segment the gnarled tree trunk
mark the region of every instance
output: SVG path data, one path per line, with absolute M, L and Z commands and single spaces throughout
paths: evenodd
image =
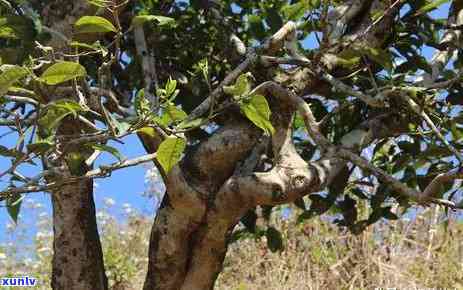
M 299 156 L 292 142 L 292 121 L 296 111 L 308 105 L 296 96 L 312 92 L 330 94 L 329 90 L 322 91 L 321 81 L 307 70 L 302 70 L 283 80 L 292 92 L 273 82 L 264 83 L 258 92 L 271 101 L 272 123 L 276 130 L 271 139 L 262 135 L 260 131 L 243 120 L 229 120 L 227 124 L 187 152 L 182 162 L 165 177 L 167 191 L 152 228 L 149 253 L 149 267 L 143 290 L 196 290 L 213 289 L 215 281 L 221 270 L 232 230 L 246 212 L 260 205 L 273 205 L 289 203 L 310 193 L 322 190 L 329 184 L 345 165 L 346 161 L 335 157 L 324 137 L 311 136 L 318 145 L 326 146 L 327 151 L 321 150 L 323 158 L 313 162 L 306 162 Z M 398 7 L 365 35 L 361 36 L 364 27 L 370 24 L 358 20 L 362 13 L 373 5 L 380 5 L 375 1 L 350 1 L 345 5 L 339 6 L 330 16 L 331 23 L 325 43 L 336 44 L 351 23 L 356 26 L 349 29 L 352 40 L 357 37 L 379 47 L 386 34 L 390 33 L 391 24 Z M 264 44 L 260 52 L 269 55 L 273 54 L 283 47 L 285 42 L 293 42 L 295 35 L 295 26 L 286 25 Z M 302 112 L 310 133 L 310 127 L 316 132 L 317 124 L 310 113 Z M 272 154 L 273 160 L 270 170 L 266 171 L 261 158 Z M 207 111 L 211 103 L 209 99 L 198 107 L 198 115 Z M 331 63 L 329 55 L 321 60 L 336 74 L 336 65 Z M 373 120 L 364 126 L 364 134 L 373 134 L 371 126 L 379 122 Z M 287 45 L 287 52 L 297 58 L 304 60 L 295 50 L 295 46 Z M 335 44 L 329 53 L 336 54 L 344 48 Z M 255 61 L 250 55 L 240 66 L 244 66 Z M 348 148 L 354 144 L 342 144 Z M 370 21 L 369 16 L 363 21 Z M 265 79 L 266 75 L 257 77 Z

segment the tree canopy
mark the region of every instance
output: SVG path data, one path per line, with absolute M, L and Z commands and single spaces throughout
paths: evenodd
M 463 122 L 461 104 L 463 3 L 459 1 L 352 0 L 346 1 L 299 0 L 233 1 L 110 0 L 46 1 L 0 0 L 0 124 L 2 128 L 0 155 L 11 163 L 0 174 L 3 185 L 0 195 L 12 218 L 16 221 L 23 196 L 31 192 L 50 192 L 54 209 L 55 253 L 72 245 L 53 260 L 53 289 L 79 289 L 77 285 L 105 290 L 106 285 L 95 221 L 91 184 L 94 178 L 110 178 L 112 171 L 153 161 L 161 172 L 167 191 L 154 223 L 150 245 L 150 260 L 145 289 L 207 289 L 213 286 L 229 242 L 248 232 L 267 236 L 269 249 L 277 251 L 282 247 L 281 234 L 272 226 L 262 229 L 255 226 L 257 215 L 270 216 L 273 206 L 292 203 L 302 210 L 298 220 L 309 223 L 311 217 L 329 212 L 336 215 L 335 223 L 357 234 L 380 219 L 396 220 L 411 207 L 439 204 L 452 211 L 463 208 L 457 180 L 462 177 Z M 100 269 L 87 278 L 89 284 L 81 284 L 57 270 L 75 249 L 87 252 L 87 259 L 72 262 L 82 271 L 91 265 Z M 148 154 L 127 160 L 111 143 L 131 134 L 137 134 Z M 113 154 L 117 161 L 110 164 L 94 166 L 102 151 Z M 367 203 L 371 210 L 368 219 L 359 218 L 358 208 Z M 36 174 L 31 176 L 21 172 L 25 166 L 34 166 Z M 68 233 L 73 220 L 81 224 L 74 234 Z M 246 229 L 232 230 L 240 220 Z

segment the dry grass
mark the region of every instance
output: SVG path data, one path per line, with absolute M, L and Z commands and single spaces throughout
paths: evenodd
M 299 225 L 292 220 L 273 219 L 270 223 L 282 231 L 285 238 L 285 250 L 279 253 L 272 253 L 267 249 L 265 238 L 255 239 L 250 237 L 232 244 L 225 260 L 224 270 L 219 277 L 215 289 L 222 290 L 251 290 L 353 289 L 373 289 L 377 287 L 394 287 L 398 289 L 434 288 L 463 289 L 463 223 L 455 219 L 445 222 L 438 218 L 439 212 L 428 211 L 412 221 L 401 220 L 397 222 L 377 224 L 358 236 L 354 236 L 335 227 L 325 219 L 316 218 Z M 147 261 L 146 256 L 151 219 L 132 213 L 128 215 L 125 223 L 121 224 L 117 219 L 107 213 L 99 214 L 100 227 L 108 276 L 112 289 L 141 289 L 145 274 Z M 26 249 L 19 244 L 0 247 L 0 253 L 8 259 L 0 259 L 0 275 L 25 273 L 38 278 L 42 283 L 41 289 L 48 289 L 51 235 L 42 235 L 35 239 L 34 247 L 28 249 L 34 258 L 26 262 L 18 253 Z M 42 232 L 50 228 L 49 218 L 42 223 Z
M 265 239 L 258 240 L 248 239 L 232 245 L 225 262 L 225 269 L 219 278 L 216 289 L 257 289 L 299 290 L 306 289 L 372 289 L 376 287 L 404 289 L 442 288 L 463 289 L 463 223 L 455 221 L 436 224 L 430 222 L 429 214 L 424 214 L 412 221 L 400 221 L 390 224 L 378 224 L 357 236 L 341 231 L 322 219 L 314 219 L 302 225 L 296 225 L 293 221 L 285 222 L 280 220 L 274 221 L 287 238 L 285 250 L 280 253 L 272 253 L 266 249 Z

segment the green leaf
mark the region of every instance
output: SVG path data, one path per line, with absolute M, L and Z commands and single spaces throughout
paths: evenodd
M 85 169 L 85 163 L 86 159 L 84 155 L 79 152 L 74 151 L 67 154 L 65 158 L 67 164 L 70 172 L 73 175 L 80 176 L 84 174 L 86 170 Z
M 128 131 L 132 126 L 131 124 L 125 121 L 120 121 L 112 114 L 103 106 L 103 110 L 107 111 L 106 112 L 105 115 L 109 117 L 108 118 L 107 122 L 109 122 L 117 131 L 118 136 L 123 135 L 128 132 Z
M 44 153 L 53 147 L 54 144 L 53 143 L 50 139 L 43 139 L 32 144 L 28 144 L 27 147 L 28 152 L 31 153 L 35 153 L 40 154 Z
M 19 194 L 14 194 L 14 195 L 7 198 L 6 202 L 7 210 L 9 214 L 13 221 L 17 224 L 18 217 L 22 201 L 22 199 L 25 197 Z
M 169 137 L 161 143 L 156 153 L 158 162 L 160 163 L 166 173 L 168 173 L 180 159 L 183 152 L 186 146 L 186 142 L 183 138 L 173 137 Z
M 137 130 L 138 135 L 139 134 L 150 138 L 157 138 L 159 136 L 155 129 L 152 127 L 143 127 Z
M 41 77 L 42 81 L 49 85 L 56 85 L 76 78 L 81 77 L 86 77 L 87 73 L 84 67 L 78 63 L 74 62 L 62 61 L 64 62 L 59 62 L 54 64 L 45 70 Z
M 183 121 L 187 116 L 187 115 L 184 111 L 173 104 L 171 103 L 170 105 L 169 103 L 166 109 L 166 112 L 172 120 L 174 122 Z
M 174 104 L 169 102 L 165 107 L 162 115 L 161 118 L 157 117 L 155 119 L 156 122 L 163 126 L 168 126 L 172 124 L 173 123 L 177 123 L 186 119 L 187 115 L 183 110 L 179 108 Z
M 166 95 L 167 98 L 171 98 L 171 96 L 173 96 L 176 91 L 177 83 L 177 81 L 170 78 L 169 78 L 167 82 L 165 87 Z
M 0 38 L 11 39 L 17 39 L 29 41 L 33 38 L 35 34 L 34 25 L 33 21 L 29 18 L 24 16 L 11 15 L 6 17 L 0 17 Z
M 203 118 L 199 118 L 189 121 L 186 120 L 180 123 L 178 126 L 179 129 L 186 129 L 191 128 L 198 127 L 202 125 L 205 119 Z
M 302 116 L 299 112 L 296 112 L 293 123 L 293 128 L 296 130 L 301 128 L 305 129 L 305 124 L 304 120 Z
M 70 43 L 71 48 L 72 47 L 79 48 L 81 49 L 93 51 L 101 53 L 103 57 L 106 57 L 108 54 L 108 50 L 106 47 L 102 46 L 100 42 L 98 41 L 97 41 L 92 44 L 83 43 L 83 42 L 74 41 Z
M 423 14 L 431 11 L 437 8 L 441 5 L 446 3 L 450 1 L 451 0 L 432 0 L 431 2 L 424 6 L 419 9 L 416 14 L 417 15 Z
M 0 155 L 3 156 L 8 157 L 12 157 L 16 158 L 22 154 L 14 149 L 10 149 L 2 145 L 0 145 Z
M 308 0 L 304 0 L 290 5 L 288 4 L 281 9 L 281 11 L 286 18 L 290 20 L 297 20 L 304 16 L 304 14 L 309 11 L 308 10 L 310 3 Z
M 8 26 L 4 25 L 6 26 L 0 26 L 0 38 L 11 39 L 20 39 L 20 38 L 17 34 L 13 27 Z
M 132 26 L 137 26 L 142 25 L 147 22 L 154 22 L 158 25 L 160 26 L 171 25 L 175 24 L 175 19 L 168 17 L 156 15 L 137 15 L 139 16 L 135 16 L 132 20 Z
M 0 67 L 0 68 L 2 72 L 0 75 L 0 96 L 4 95 L 12 85 L 22 78 L 28 75 L 29 71 L 25 68 L 19 66 L 11 65 L 5 65 Z
M 264 25 L 262 17 L 257 14 L 248 14 L 249 31 L 252 37 L 254 37 L 259 40 L 261 40 L 266 37 L 266 32 L 265 25 Z
M 283 250 L 283 241 L 281 233 L 276 229 L 273 227 L 269 227 L 266 232 L 267 245 L 269 249 L 273 252 L 275 252 Z
M 271 112 L 268 104 L 264 96 L 258 94 L 251 96 L 250 102 L 242 102 L 240 106 L 243 112 L 249 120 L 253 122 L 256 126 L 260 128 L 270 135 L 274 133 L 275 130 L 270 121 L 270 116 Z
M 98 33 L 117 32 L 116 28 L 111 22 L 106 19 L 102 17 L 96 16 L 82 16 L 74 25 L 77 33 Z
M 246 73 L 239 76 L 236 81 L 234 85 L 229 86 L 225 86 L 223 87 L 223 91 L 227 94 L 235 96 L 241 96 L 249 93 L 251 89 L 250 77 L 251 77 L 250 73 Z
M 116 157 L 119 161 L 122 161 L 124 158 L 120 152 L 115 148 L 114 147 L 103 144 L 91 144 L 91 148 L 95 149 L 96 150 L 107 152 L 111 154 Z
M 364 47 L 363 46 L 362 51 L 368 57 L 375 62 L 379 64 L 387 70 L 390 71 L 393 69 L 392 57 L 389 51 L 383 49 L 370 47 Z
M 376 63 L 380 65 L 389 71 L 392 70 L 393 65 L 392 62 L 392 57 L 390 52 L 386 50 L 378 48 L 354 46 L 350 49 L 346 49 L 339 54 L 334 56 L 337 64 L 345 67 L 349 67 L 357 65 L 360 61 L 362 56 L 367 57 Z
M 85 110 L 77 102 L 70 100 L 62 99 L 48 105 L 44 113 L 40 118 L 38 122 L 39 123 L 39 127 L 46 136 L 52 135 L 54 131 L 58 126 L 61 121 L 68 115 L 72 115 L 76 117 L 78 113 Z
M 134 109 L 138 116 L 145 117 L 151 112 L 149 100 L 145 97 L 145 93 L 143 88 L 137 92 L 137 93 L 134 100 Z

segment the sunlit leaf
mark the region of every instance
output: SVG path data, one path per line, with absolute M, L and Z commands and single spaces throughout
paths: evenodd
M 175 24 L 175 19 L 169 17 L 157 15 L 137 15 L 139 16 L 135 16 L 132 20 L 132 26 L 138 26 L 143 24 L 147 22 L 155 22 L 156 24 L 160 26 L 171 25 Z
M 203 124 L 204 120 L 203 118 L 200 118 L 189 121 L 185 121 L 181 122 L 178 126 L 178 128 L 183 129 L 198 127 Z
M 251 88 L 250 78 L 250 74 L 241 74 L 237 79 L 234 85 L 229 86 L 225 86 L 223 87 L 223 91 L 227 94 L 235 96 L 239 96 L 247 94 L 250 92 Z
M 418 10 L 416 14 L 418 14 L 417 15 L 426 13 L 438 8 L 440 6 L 450 1 L 451 0 L 432 0 L 426 5 L 425 5 Z
M 115 26 L 108 20 L 102 17 L 98 16 L 82 16 L 74 25 L 77 33 L 97 33 L 116 32 L 117 30 Z
M 166 89 L 166 97 L 170 99 L 170 100 L 174 99 L 172 97 L 176 91 L 177 85 L 177 81 L 170 78 L 169 78 L 168 82 L 167 80 L 165 91 Z
M 270 116 L 271 112 L 268 104 L 264 96 L 256 94 L 252 96 L 248 102 L 242 102 L 240 106 L 243 112 L 249 120 L 253 122 L 256 126 L 260 128 L 270 135 L 274 133 L 275 130 L 270 121 Z
M 31 39 L 35 33 L 34 28 L 34 24 L 32 20 L 27 17 L 23 16 L 13 15 L 5 17 L 0 17 L 0 38 L 9 39 L 24 39 L 22 40 Z
M 146 116 L 151 112 L 149 100 L 146 98 L 144 89 L 140 89 L 137 93 L 134 99 L 134 109 L 138 116 Z
M 145 127 L 138 129 L 137 132 L 138 133 L 144 136 L 151 138 L 157 138 L 159 136 L 155 129 L 152 127 Z
M 364 47 L 362 50 L 370 59 L 379 64 L 387 70 L 389 71 L 392 70 L 392 65 L 393 67 L 392 61 L 392 57 L 389 51 L 377 48 L 368 47 Z
M 169 137 L 161 143 L 156 153 L 157 154 L 156 158 L 161 165 L 165 172 L 168 173 L 177 163 L 179 161 L 186 146 L 186 142 L 183 138 L 173 137 Z
M 187 116 L 187 115 L 184 111 L 173 104 L 169 104 L 166 109 L 166 114 L 168 114 L 170 118 L 171 118 L 173 122 L 183 121 Z
M 11 65 L 5 65 L 0 67 L 1 71 L 0 76 L 0 96 L 4 95 L 12 85 L 22 78 L 28 75 L 28 73 L 29 73 L 27 69 L 19 66 Z
M 65 158 L 66 162 L 68 166 L 69 170 L 73 175 L 80 176 L 84 174 L 86 170 L 85 165 L 86 158 L 85 158 L 84 154 L 74 151 L 69 153 L 68 153 Z
M 314 0 L 302 0 L 295 3 L 285 5 L 281 10 L 281 11 L 285 16 L 287 19 L 292 20 L 297 20 L 304 16 L 305 14 L 306 13 L 318 6 L 320 1 Z
M 77 78 L 81 77 L 85 77 L 87 73 L 84 67 L 78 63 L 74 62 L 62 61 L 64 62 L 59 62 L 54 64 L 45 70 L 45 71 L 41 76 L 41 80 L 45 82 L 46 84 L 51 85 L 55 85 Z
M 80 49 L 93 51 L 101 53 L 103 57 L 107 56 L 108 52 L 107 48 L 101 45 L 102 44 L 98 41 L 92 44 L 83 43 L 83 42 L 74 41 L 70 43 L 70 46 L 73 47 L 80 48 Z
M 92 144 L 91 147 L 92 148 L 96 150 L 107 152 L 111 154 L 116 157 L 119 161 L 122 161 L 124 158 L 117 148 L 115 148 L 111 146 L 103 144 Z
M 62 120 L 67 116 L 72 115 L 76 117 L 78 113 L 85 110 L 77 102 L 70 100 L 62 99 L 48 105 L 46 109 L 44 114 L 39 118 L 39 127 L 46 136 L 50 136 L 59 125 Z

